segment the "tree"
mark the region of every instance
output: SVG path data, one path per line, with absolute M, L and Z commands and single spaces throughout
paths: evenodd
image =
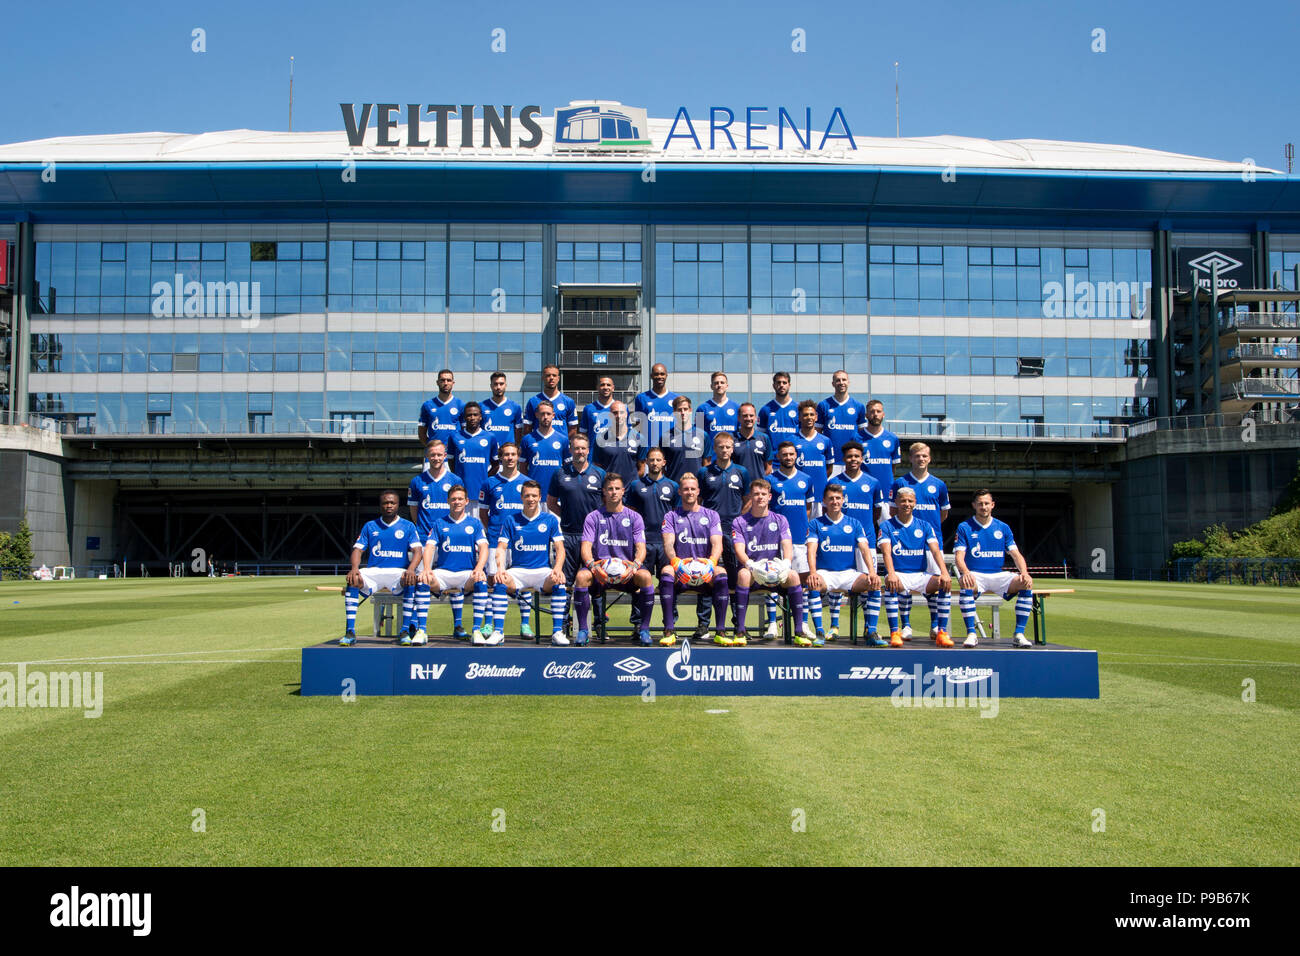
M 25 579 L 30 577 L 34 556 L 31 531 L 25 517 L 19 521 L 18 530 L 13 534 L 0 532 L 0 577 L 8 579 Z

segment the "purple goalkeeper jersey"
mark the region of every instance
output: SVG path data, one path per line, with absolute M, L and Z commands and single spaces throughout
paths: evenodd
M 680 508 L 666 514 L 662 524 L 663 535 L 674 534 L 674 552 L 682 560 L 696 559 L 709 559 L 712 555 L 711 536 L 723 534 L 719 515 L 711 509 L 700 507 L 694 511 L 688 512 Z
M 636 512 L 626 507 L 621 511 L 610 513 L 601 508 L 589 513 L 584 521 L 581 541 L 592 543 L 592 554 L 594 559 L 619 558 L 628 561 L 634 561 L 637 543 L 645 544 L 645 531 L 643 518 Z
M 785 517 L 774 512 L 770 512 L 761 518 L 743 514 L 733 520 L 732 531 L 733 542 L 744 546 L 747 559 L 752 561 L 783 558 L 782 541 L 791 541 L 790 527 Z

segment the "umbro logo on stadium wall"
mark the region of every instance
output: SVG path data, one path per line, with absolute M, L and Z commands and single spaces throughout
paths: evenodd
M 1188 263 L 1191 268 L 1208 274 L 1212 271 L 1213 267 L 1217 265 L 1221 274 L 1237 269 L 1242 265 L 1241 261 L 1216 251 L 1196 258 Z
M 1179 288 L 1186 290 L 1195 287 L 1210 290 L 1212 278 L 1212 271 L 1217 266 L 1218 274 L 1218 290 L 1231 290 L 1251 287 L 1254 282 L 1255 263 L 1254 250 L 1248 247 L 1184 247 L 1177 250 L 1178 280 Z

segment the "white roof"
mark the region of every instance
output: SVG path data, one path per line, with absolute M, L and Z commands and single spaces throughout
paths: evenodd
M 900 138 L 855 136 L 857 149 L 850 149 L 846 139 L 828 139 L 825 150 L 803 150 L 787 129 L 784 149 L 777 149 L 777 128 L 769 121 L 765 129 L 753 131 L 753 143 L 768 146 L 768 150 L 695 149 L 682 122 L 667 149 L 661 149 L 673 125 L 671 119 L 649 119 L 652 148 L 611 153 L 557 151 L 552 148 L 553 118 L 538 116 L 535 121 L 545 134 L 539 147 L 376 147 L 376 127 L 367 128 L 364 147 L 349 147 L 345 131 L 298 132 L 234 130 L 195 134 L 156 132 L 63 137 L 0 145 L 0 163 L 151 163 L 156 162 L 259 163 L 357 160 L 479 162 L 638 162 L 773 163 L 936 168 L 990 168 L 1016 171 L 1045 170 L 1238 174 L 1251 167 L 1232 162 L 1129 146 L 1031 139 L 998 141 L 950 135 Z M 702 146 L 708 147 L 708 115 L 691 117 Z M 814 116 L 812 146 L 819 144 L 827 117 Z M 742 118 L 731 126 L 738 146 L 743 147 L 745 131 Z M 449 140 L 458 144 L 461 124 L 454 117 L 449 124 Z M 515 118 L 511 132 L 516 142 L 526 132 Z M 432 139 L 432 121 L 421 125 L 421 138 Z M 475 119 L 475 142 L 482 142 L 481 120 Z M 393 137 L 405 143 L 405 127 L 399 125 Z M 1255 172 L 1270 174 L 1278 171 L 1258 166 Z

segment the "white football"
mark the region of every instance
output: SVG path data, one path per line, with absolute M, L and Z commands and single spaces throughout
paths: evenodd
M 683 587 L 697 587 L 710 582 L 713 578 L 713 568 L 708 562 L 697 559 L 692 559 L 684 562 L 679 566 L 677 574 L 677 583 Z
M 628 575 L 628 566 L 623 560 L 616 558 L 604 559 L 602 565 L 603 570 L 609 581 L 620 582 Z
M 749 564 L 751 575 L 760 586 L 774 586 L 783 583 L 790 573 L 790 564 L 782 559 L 765 559 Z

